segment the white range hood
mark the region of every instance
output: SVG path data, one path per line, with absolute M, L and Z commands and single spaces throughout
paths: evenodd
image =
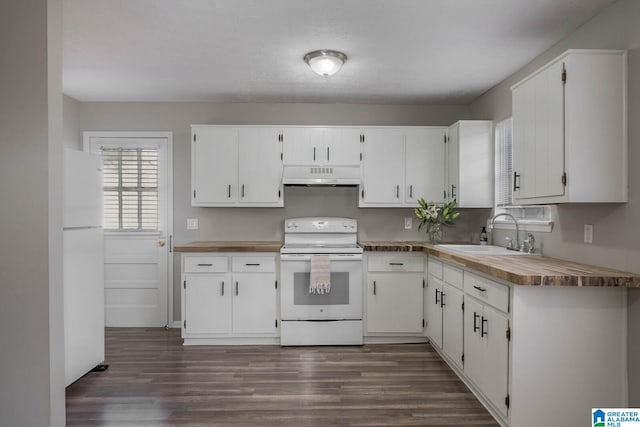
M 284 166 L 283 177 L 282 181 L 284 185 L 323 186 L 356 186 L 361 184 L 360 166 Z

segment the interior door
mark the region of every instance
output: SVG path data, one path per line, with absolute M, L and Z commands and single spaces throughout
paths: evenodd
M 170 136 L 156 137 L 158 133 L 138 134 L 99 132 L 85 133 L 85 150 L 103 155 L 104 188 L 105 278 L 105 326 L 132 327 L 155 327 L 168 325 L 169 319 L 169 279 L 172 275 L 172 263 L 168 263 L 171 207 L 171 201 L 169 156 Z

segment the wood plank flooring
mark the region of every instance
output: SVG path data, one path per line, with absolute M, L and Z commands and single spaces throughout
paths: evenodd
M 348 347 L 210 346 L 196 347 L 182 347 L 178 329 L 106 328 L 106 361 L 111 367 L 105 372 L 88 374 L 67 388 L 67 426 L 78 426 L 383 426 L 419 425 L 430 426 L 497 426 L 496 422 L 466 387 L 428 344 L 394 345 L 372 345 Z

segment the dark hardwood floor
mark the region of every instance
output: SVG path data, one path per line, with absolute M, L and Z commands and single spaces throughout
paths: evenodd
M 392 426 L 396 425 L 497 426 L 496 422 L 428 344 L 394 345 L 368 345 L 361 347 L 331 347 L 221 346 L 182 347 L 178 330 L 108 328 L 106 334 L 106 361 L 111 367 L 105 372 L 88 374 L 67 388 L 67 424 L 71 426 L 109 425 L 114 426 L 223 426 Z

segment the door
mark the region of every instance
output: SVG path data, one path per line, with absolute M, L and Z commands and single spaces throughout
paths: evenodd
M 441 297 L 443 285 L 441 280 L 429 274 L 429 277 L 427 291 L 428 295 L 427 300 L 427 333 L 431 343 L 439 348 L 442 348 L 442 316 Z
M 168 262 L 170 229 L 172 223 L 171 152 L 171 133 L 163 132 L 86 132 L 84 136 L 85 150 L 102 155 L 104 182 L 103 193 L 104 209 L 105 257 L 105 326 L 134 327 L 155 327 L 168 325 L 170 317 L 168 313 L 172 311 L 172 299 L 169 295 L 169 280 L 173 275 L 173 262 Z
M 369 129 L 365 131 L 363 147 L 363 161 L 362 165 L 363 183 L 360 194 L 360 206 L 374 205 L 396 205 L 401 204 L 403 199 L 404 161 L 404 137 L 401 130 L 393 129 Z
M 459 124 L 454 124 L 453 126 L 449 127 L 446 148 L 446 164 L 447 168 L 446 173 L 446 184 L 447 202 L 457 198 L 459 186 L 459 132 L 460 134 Z
M 506 416 L 507 410 L 505 401 L 508 391 L 508 340 L 506 335 L 508 327 L 508 319 L 493 308 L 486 306 L 484 308 L 484 319 L 486 320 L 484 328 L 485 333 L 483 346 L 484 348 L 484 358 L 483 381 L 481 387 L 482 391 L 493 404 L 497 408 Z
M 250 273 L 235 273 L 233 277 L 234 292 L 233 297 L 233 333 L 262 334 L 276 334 L 277 304 L 275 281 L 275 274 L 271 273 L 264 274 Z
M 324 146 L 321 154 L 322 158 L 322 163 L 327 165 L 344 166 L 358 166 L 360 163 L 361 139 L 362 131 L 358 128 L 326 128 L 324 131 Z
M 423 290 L 422 285 L 423 275 L 417 274 L 401 273 L 403 274 L 370 274 L 368 279 L 367 300 L 367 332 L 372 333 L 421 333 L 423 316 L 422 295 Z
M 192 275 L 185 275 L 184 291 L 185 299 L 184 327 L 185 335 L 191 336 L 201 334 L 227 334 L 231 332 L 232 288 L 228 274 L 196 274 Z
M 483 341 L 481 334 L 484 330 L 481 331 L 483 320 L 483 306 L 477 301 L 472 298 L 466 298 L 465 302 L 464 321 L 464 348 L 465 356 L 464 371 L 471 381 L 481 388 L 482 383 L 484 358 Z
M 193 127 L 192 134 L 192 206 L 206 206 L 212 204 L 234 204 L 238 199 L 237 171 L 238 159 L 238 130 L 233 128 L 204 127 Z
M 462 291 L 446 283 L 443 286 L 442 330 L 443 340 L 442 348 L 444 352 L 459 368 L 463 367 L 462 359 L 463 349 L 463 313 L 462 309 L 463 295 Z
M 283 206 L 282 191 L 282 177 L 283 165 L 281 157 L 282 147 L 280 140 L 280 130 L 275 128 L 239 128 L 239 194 L 238 199 L 241 204 L 257 206 Z
M 283 165 L 304 166 L 313 165 L 321 163 L 324 128 L 300 127 L 294 128 L 284 128 L 282 132 L 283 138 Z
M 410 206 L 418 206 L 417 200 L 421 198 L 441 204 L 444 200 L 443 191 L 445 187 L 444 181 L 445 177 L 445 146 L 444 139 L 446 132 L 446 128 L 423 128 L 419 129 L 408 129 L 405 133 L 405 192 L 404 203 Z

